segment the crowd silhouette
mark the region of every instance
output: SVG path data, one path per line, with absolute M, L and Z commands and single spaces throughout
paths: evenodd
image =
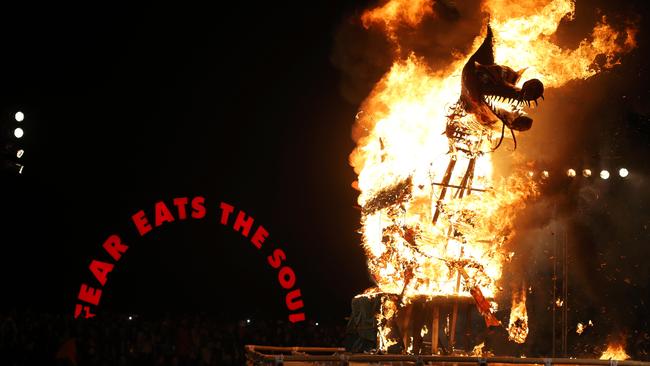
M 245 319 L 235 320 L 204 314 L 164 315 L 152 317 L 123 314 L 102 314 L 90 319 L 73 319 L 71 315 L 39 313 L 26 311 L 0 314 L 0 364 L 6 366 L 39 365 L 116 366 L 145 365 L 196 366 L 225 365 L 245 365 L 245 345 L 250 344 L 282 346 L 306 346 L 341 347 L 344 330 L 344 320 L 338 324 L 325 325 L 310 321 L 293 324 L 282 320 Z

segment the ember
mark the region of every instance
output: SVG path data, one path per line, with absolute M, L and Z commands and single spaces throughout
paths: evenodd
M 580 323 L 582 322 L 577 323 L 576 332 L 577 334 L 581 335 L 589 326 L 593 326 L 593 323 L 590 319 L 587 324 Z

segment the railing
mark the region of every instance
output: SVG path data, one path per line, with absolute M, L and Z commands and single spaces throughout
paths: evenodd
M 345 353 L 345 349 L 341 348 L 309 347 L 278 347 L 251 345 L 246 346 L 247 365 L 251 366 L 266 365 L 281 365 L 295 363 L 322 365 L 329 365 L 346 366 L 352 363 L 362 364 L 364 363 L 378 365 L 439 365 L 444 363 L 467 364 L 474 364 L 478 366 L 486 366 L 493 364 L 547 365 L 582 365 L 605 366 L 650 366 L 650 362 L 606 360 L 578 358 L 533 358 L 499 357 L 449 356 L 425 355 L 393 355 L 355 354 Z M 307 354 L 309 353 L 321 353 L 319 354 Z M 267 354 L 272 352 L 277 354 Z

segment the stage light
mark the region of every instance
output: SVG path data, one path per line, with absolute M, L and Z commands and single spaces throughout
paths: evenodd
M 24 119 L 24 113 L 20 111 L 16 112 L 14 117 L 17 122 L 22 122 Z
M 251 323 L 251 320 L 250 319 L 246 319 L 246 323 L 249 324 Z
M 549 172 L 545 170 L 541 173 L 543 179 L 545 179 L 549 178 Z
M 573 169 L 568 169 L 567 172 L 567 176 L 570 177 L 575 177 L 576 175 L 576 171 Z
M 619 176 L 623 178 L 627 177 L 629 173 L 627 169 L 625 168 L 621 168 L 619 171 Z
M 23 149 L 19 149 L 16 153 L 16 157 L 19 158 L 20 158 L 24 155 L 24 151 Z
M 128 320 L 133 320 L 133 318 L 134 317 L 130 316 L 129 315 Z
M 315 326 L 319 326 L 319 323 L 317 322 L 316 321 Z
M 610 177 L 610 173 L 606 170 L 602 170 L 600 173 L 600 178 L 604 179 L 605 180 L 609 178 Z
M 585 177 L 590 177 L 592 173 L 590 169 L 585 169 L 582 171 L 582 175 Z
M 24 134 L 24 132 L 22 128 L 19 127 L 14 130 L 14 136 L 17 138 L 22 138 Z

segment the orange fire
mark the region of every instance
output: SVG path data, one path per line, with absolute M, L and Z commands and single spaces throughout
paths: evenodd
M 415 296 L 471 296 L 470 290 L 478 288 L 488 300 L 495 297 L 505 264 L 512 256 L 504 247 L 514 235 L 513 220 L 529 199 L 538 195 L 537 185 L 524 169 L 507 177 L 495 172 L 489 152 L 501 135 L 500 126 L 482 126 L 473 115 L 461 115 L 457 121 L 471 131 L 469 152 L 457 150 L 443 133 L 460 94 L 462 66 L 484 38 L 477 34 L 471 53 L 460 55 L 445 67 L 432 71 L 423 58 L 412 52 L 405 58 L 397 58 L 361 106 L 352 132 L 357 145 L 350 155 L 350 163 L 359 177 L 353 185 L 360 190 L 358 202 L 362 208 L 362 239 L 371 273 L 380 291 L 400 295 L 405 304 Z M 551 41 L 561 19 L 573 19 L 575 4 L 570 0 L 537 0 L 524 4 L 514 0 L 488 0 L 482 6 L 490 15 L 490 23 L 494 33 L 496 62 L 516 69 L 527 68 L 526 78 L 539 78 L 547 88 L 559 87 L 571 80 L 587 78 L 618 63 L 621 54 L 635 47 L 635 29 L 619 32 L 606 23 L 605 17 L 595 26 L 591 34 L 574 49 L 563 49 Z M 364 27 L 379 26 L 400 50 L 398 30 L 405 27 L 416 28 L 427 17 L 435 17 L 431 0 L 410 1 L 392 0 L 362 14 Z M 456 163 L 446 188 L 440 185 L 452 159 Z M 521 328 L 515 340 L 527 337 Z M 598 55 L 604 55 L 604 62 L 594 64 Z M 518 320 L 525 316 L 525 304 Z
M 381 24 L 389 38 L 393 41 L 397 42 L 396 32 L 398 27 L 403 24 L 413 27 L 417 26 L 425 16 L 429 16 L 433 15 L 432 6 L 434 0 L 398 0 L 386 2 L 383 6 L 367 11 L 362 15 L 361 19 L 365 28 L 369 28 L 370 24 Z
M 602 360 L 626 360 L 631 357 L 626 353 L 624 343 L 612 343 L 607 346 L 607 349 L 603 353 L 600 358 Z
M 528 324 L 528 317 L 526 307 L 526 294 L 523 288 L 522 291 L 513 293 L 511 310 L 508 329 L 509 336 L 509 340 L 513 341 L 520 344 L 525 342 L 529 331 Z
M 589 38 L 584 38 L 576 49 L 564 49 L 553 43 L 551 39 L 562 19 L 573 20 L 575 13 L 575 2 L 568 0 L 536 1 L 524 2 L 513 0 L 493 0 L 485 3 L 485 10 L 490 14 L 493 31 L 498 35 L 495 40 L 496 52 L 496 62 L 509 65 L 516 70 L 527 67 L 526 76 L 541 79 L 546 87 L 559 87 L 572 79 L 587 79 L 600 71 L 620 63 L 620 56 L 636 47 L 636 28 L 628 25 L 624 32 L 618 32 L 609 25 L 604 15 L 593 29 Z M 601 65 L 594 63 L 598 55 L 603 55 L 604 59 Z

